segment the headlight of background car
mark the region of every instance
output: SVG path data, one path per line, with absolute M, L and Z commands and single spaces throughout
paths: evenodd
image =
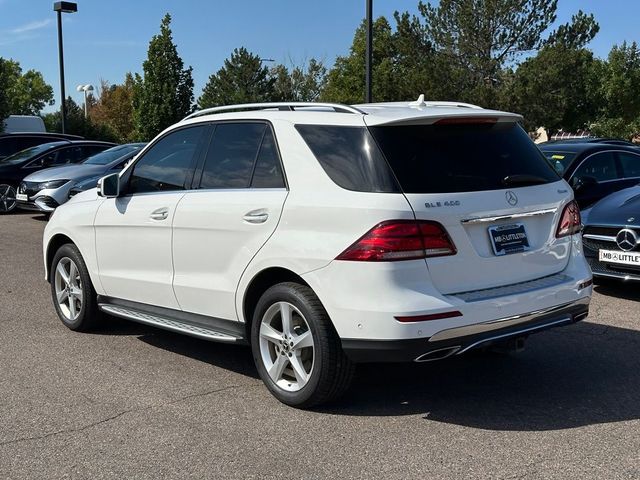
M 44 182 L 39 184 L 39 190 L 48 189 L 55 189 L 60 187 L 70 181 L 66 179 L 62 179 L 60 180 L 53 180 L 48 182 Z

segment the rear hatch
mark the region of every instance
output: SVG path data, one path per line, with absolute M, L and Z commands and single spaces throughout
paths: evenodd
M 369 129 L 393 171 L 418 220 L 436 221 L 444 226 L 457 250 L 456 255 L 428 258 L 426 262 L 434 285 L 444 294 L 472 291 L 523 282 L 558 273 L 567 266 L 571 246 L 567 239 L 556 239 L 555 234 L 562 208 L 572 197 L 569 189 L 513 117 L 476 117 L 428 119 L 428 124 L 418 124 L 414 118 L 409 125 L 400 123 L 369 125 Z

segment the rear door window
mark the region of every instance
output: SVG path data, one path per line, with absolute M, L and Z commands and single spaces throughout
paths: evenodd
M 392 126 L 371 127 L 370 130 L 395 174 L 404 193 L 445 193 L 494 190 L 555 182 L 559 180 L 558 175 L 522 128 L 514 123 L 499 123 Z
M 635 154 L 628 152 L 618 152 L 618 156 L 622 169 L 622 176 L 625 178 L 635 178 L 640 177 L 640 155 Z
M 267 129 L 267 125 L 263 123 L 221 123 L 216 126 L 211 145 L 208 150 L 203 169 L 200 188 L 205 189 L 228 189 L 249 188 L 255 164 L 263 138 Z
M 285 188 L 285 183 L 281 165 L 273 134 L 269 128 L 267 128 L 264 135 L 254 170 L 251 183 L 251 188 Z

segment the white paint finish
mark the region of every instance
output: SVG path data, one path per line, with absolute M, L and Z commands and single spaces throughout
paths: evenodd
M 368 339 L 399 339 L 426 338 L 443 329 L 475 324 L 526 313 L 574 301 L 591 296 L 591 287 L 578 291 L 577 286 L 591 277 L 591 272 L 582 254 L 580 236 L 576 235 L 570 240 L 569 261 L 563 273 L 571 279 L 555 286 L 478 302 L 464 302 L 458 298 L 440 293 L 434 286 L 422 260 L 417 260 L 389 263 L 370 263 L 334 261 L 326 267 L 303 275 L 303 279 L 314 289 L 332 319 L 341 338 Z M 404 324 L 395 320 L 394 316 L 410 316 L 451 311 L 456 309 L 464 314 L 460 317 Z
M 180 306 L 184 311 L 226 319 L 237 319 L 234 301 L 236 290 L 243 272 L 253 257 L 272 234 L 278 223 L 287 194 L 286 189 L 240 189 L 236 190 L 199 190 L 187 192 L 178 204 L 173 224 L 174 291 Z M 253 219 L 244 217 L 251 212 L 255 214 Z M 263 219 L 267 215 L 265 222 L 257 223 Z
M 45 278 L 48 278 L 50 265 L 46 265 L 47 251 L 51 240 L 57 235 L 63 235 L 69 238 L 78 248 L 87 266 L 94 287 L 98 294 L 104 293 L 100 281 L 98 273 L 98 267 L 95 246 L 95 236 L 93 222 L 97 210 L 104 199 L 97 197 L 95 190 L 82 193 L 72 200 L 72 208 L 61 210 L 56 209 L 45 228 L 43 236 L 43 258 L 45 262 Z
M 98 292 L 126 299 L 213 316 L 244 321 L 242 309 L 245 292 L 253 278 L 266 268 L 283 267 L 303 277 L 318 294 L 342 338 L 393 339 L 425 337 L 445 328 L 474 324 L 575 301 L 590 295 L 590 288 L 577 292 L 577 285 L 590 278 L 590 271 L 582 255 L 579 236 L 557 240 L 554 234 L 562 209 L 572 196 L 565 182 L 515 189 L 520 201 L 514 208 L 505 203 L 504 191 L 421 195 L 363 193 L 344 190 L 332 182 L 295 129 L 295 123 L 361 126 L 376 123 L 429 122 L 441 117 L 470 114 L 470 108 L 429 107 L 416 111 L 396 106 L 379 111 L 369 105 L 372 115 L 325 112 L 250 111 L 207 115 L 182 122 L 178 126 L 221 120 L 267 120 L 273 124 L 290 191 L 199 191 L 151 194 L 95 201 L 95 194 L 81 194 L 57 210 L 45 232 L 45 245 L 55 232 L 67 232 L 83 252 Z M 385 220 L 414 218 L 414 209 L 417 218 L 439 221 L 447 228 L 459 251 L 455 256 L 423 260 L 376 263 L 334 261 L 335 257 L 378 223 Z M 556 212 L 517 221 L 525 224 L 533 249 L 528 253 L 498 257 L 491 254 L 486 224 L 461 224 L 461 219 L 505 215 L 550 208 Z M 560 271 L 572 279 L 557 286 L 467 304 L 447 293 L 513 284 Z M 464 312 L 462 317 L 402 325 L 392 317 L 444 312 L 452 308 Z M 426 209 L 424 202 L 460 201 L 460 206 Z M 167 221 L 152 221 L 149 214 L 166 206 Z M 243 219 L 247 213 L 269 214 L 262 224 L 260 218 Z M 97 210 L 95 243 L 91 221 Z M 96 282 L 99 270 L 104 286 Z M 475 108 L 474 114 L 492 113 Z M 498 220 L 499 224 L 514 222 Z
M 172 287 L 173 267 L 171 255 L 172 229 L 171 224 L 177 203 L 185 195 L 183 191 L 137 194 L 137 195 L 106 199 L 99 208 L 95 217 L 96 247 L 100 277 L 106 295 L 123 299 L 169 308 L 179 309 Z M 167 217 L 162 220 L 154 220 L 150 217 L 154 211 L 167 208 Z
M 457 249 L 457 254 L 452 256 L 428 258 L 427 262 L 432 282 L 441 293 L 452 293 L 498 286 L 527 281 L 560 272 L 566 267 L 570 252 L 570 240 L 566 238 L 556 239 L 555 233 L 563 208 L 572 198 L 571 190 L 564 180 L 551 184 L 509 189 L 517 195 L 518 203 L 514 208 L 505 201 L 507 189 L 487 191 L 440 194 L 406 194 L 418 219 L 437 221 L 444 225 Z M 497 256 L 493 253 L 488 227 L 509 224 L 524 224 L 531 248 L 526 252 Z M 501 220 L 495 222 L 463 224 L 462 219 L 517 214 L 554 208 L 555 213 L 538 216 Z M 447 202 L 460 202 L 454 207 L 444 206 Z M 438 203 L 443 206 L 435 207 L 425 207 Z

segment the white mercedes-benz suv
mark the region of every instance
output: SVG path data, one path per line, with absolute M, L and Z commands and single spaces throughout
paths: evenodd
M 58 316 L 71 330 L 90 330 L 104 313 L 214 341 L 250 344 L 259 374 L 271 392 L 289 406 L 308 407 L 332 400 L 345 391 L 359 362 L 435 360 L 505 341 L 519 341 L 532 333 L 585 319 L 592 290 L 592 275 L 582 253 L 580 213 L 570 188 L 555 172 L 519 124 L 520 116 L 459 103 L 425 102 L 422 97 L 417 102 L 356 105 L 293 103 L 237 105 L 199 111 L 161 133 L 120 173 L 103 177 L 95 189 L 81 193 L 55 211 L 44 232 L 45 270 Z

